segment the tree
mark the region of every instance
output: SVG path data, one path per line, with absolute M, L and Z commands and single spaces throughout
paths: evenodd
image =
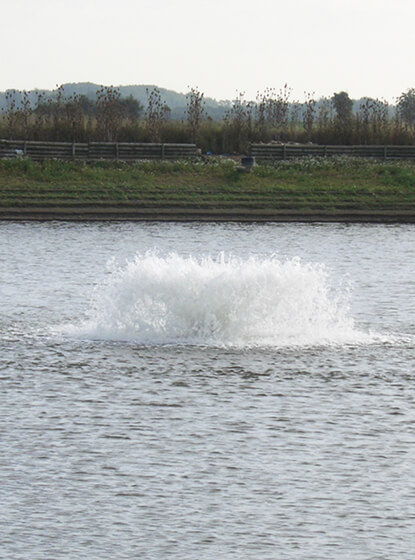
M 196 143 L 198 137 L 198 133 L 203 116 L 204 112 L 204 94 L 199 91 L 197 87 L 190 89 L 190 92 L 186 95 L 187 103 L 186 113 L 187 117 L 187 121 L 190 127 L 191 131 L 191 142 Z
M 266 135 L 267 125 L 266 111 L 267 107 L 268 97 L 268 89 L 263 92 L 257 92 L 255 108 L 256 108 L 256 125 L 258 132 L 260 140 L 264 141 Z
M 336 134 L 338 143 L 343 143 L 347 144 L 352 141 L 353 123 L 352 118 L 353 102 L 345 91 L 333 94 L 332 100 L 335 111 L 336 112 L 335 125 Z
M 238 153 L 240 153 L 245 150 L 246 145 L 250 138 L 252 122 L 252 103 L 245 101 L 245 92 L 237 92 L 237 96 L 232 102 L 230 109 L 226 112 L 224 120 L 226 124 L 227 131 L 230 137 L 230 141 L 227 147 Z
M 289 113 L 289 100 L 291 93 L 291 89 L 287 84 L 277 92 L 271 88 L 266 89 L 262 97 L 262 102 L 265 103 L 265 110 L 266 120 L 269 125 L 274 131 L 276 139 L 280 139 L 282 133 L 287 126 Z
M 30 98 L 30 92 L 26 91 L 8 90 L 5 97 L 7 106 L 6 119 L 7 117 L 7 126 L 9 139 L 14 139 L 15 135 L 20 136 L 25 140 L 27 139 L 29 127 L 29 120 L 32 114 L 32 110 Z
M 303 118 L 303 126 L 306 132 L 308 141 L 311 141 L 312 133 L 315 117 L 315 108 L 316 102 L 314 98 L 314 91 L 312 94 L 305 92 L 305 98 Z
M 415 88 L 410 88 L 405 92 L 400 95 L 397 101 L 397 110 L 399 115 L 401 119 L 408 127 L 413 128 L 415 127 Z
M 117 141 L 117 134 L 124 115 L 124 108 L 121 102 L 119 88 L 102 86 L 97 92 L 97 99 L 96 103 L 97 107 L 97 115 L 98 127 L 105 141 Z
M 352 116 L 353 102 L 350 98 L 347 92 L 342 91 L 338 93 L 334 93 L 332 99 L 333 104 L 336 114 L 338 120 L 341 125 L 347 125 L 350 121 Z
M 120 99 L 120 102 L 124 109 L 124 114 L 127 119 L 132 122 L 138 121 L 140 117 L 143 112 L 143 107 L 141 103 L 130 94 L 128 97 Z
M 146 124 L 149 134 L 151 142 L 160 142 L 161 138 L 162 126 L 168 118 L 171 110 L 163 100 L 162 102 L 160 90 L 155 86 L 152 90 L 146 89 L 148 104 L 146 112 Z

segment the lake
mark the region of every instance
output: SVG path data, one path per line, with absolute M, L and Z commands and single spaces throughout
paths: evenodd
M 5 222 L 0 224 L 0 556 L 9 560 L 79 559 L 296 559 L 410 560 L 415 546 L 415 225 L 131 223 Z

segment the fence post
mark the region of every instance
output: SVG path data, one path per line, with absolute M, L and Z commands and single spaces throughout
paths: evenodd
M 285 160 L 286 158 L 286 144 L 283 144 L 283 154 L 282 152 L 283 158 L 281 159 Z
M 161 159 L 164 160 L 165 156 L 165 146 L 163 142 L 161 145 Z
M 385 144 L 384 148 L 383 159 L 386 160 L 387 158 L 387 147 Z
M 116 161 L 120 160 L 119 159 L 119 146 L 117 141 L 115 144 L 115 153 Z
M 76 155 L 76 145 L 74 141 L 72 144 L 72 158 L 75 159 Z

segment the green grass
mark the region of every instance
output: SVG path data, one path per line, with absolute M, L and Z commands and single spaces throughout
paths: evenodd
M 214 159 L 196 162 L 138 162 L 134 164 L 107 162 L 88 164 L 50 160 L 40 163 L 29 160 L 0 160 L 0 207 L 9 208 L 63 207 L 93 205 L 98 207 L 123 206 L 142 208 L 223 209 L 263 210 L 272 211 L 291 210 L 296 212 L 309 211 L 333 213 L 341 211 L 400 212 L 415 213 L 415 163 L 393 163 L 340 157 L 328 159 L 316 158 L 283 161 L 273 166 L 258 165 L 249 173 L 241 172 L 232 160 Z

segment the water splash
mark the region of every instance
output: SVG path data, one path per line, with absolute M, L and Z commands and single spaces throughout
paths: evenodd
M 342 344 L 367 342 L 367 335 L 357 330 L 349 313 L 349 295 L 347 289 L 330 286 L 328 271 L 324 266 L 304 263 L 299 258 L 282 262 L 277 257 L 263 258 L 252 257 L 247 259 L 226 256 L 195 258 L 171 254 L 165 258 L 149 253 L 137 256 L 123 267 L 113 271 L 108 280 L 97 292 L 89 320 L 72 333 L 82 337 L 105 340 L 130 341 L 145 344 L 166 344 L 170 343 L 245 346 L 298 346 L 322 344 Z

